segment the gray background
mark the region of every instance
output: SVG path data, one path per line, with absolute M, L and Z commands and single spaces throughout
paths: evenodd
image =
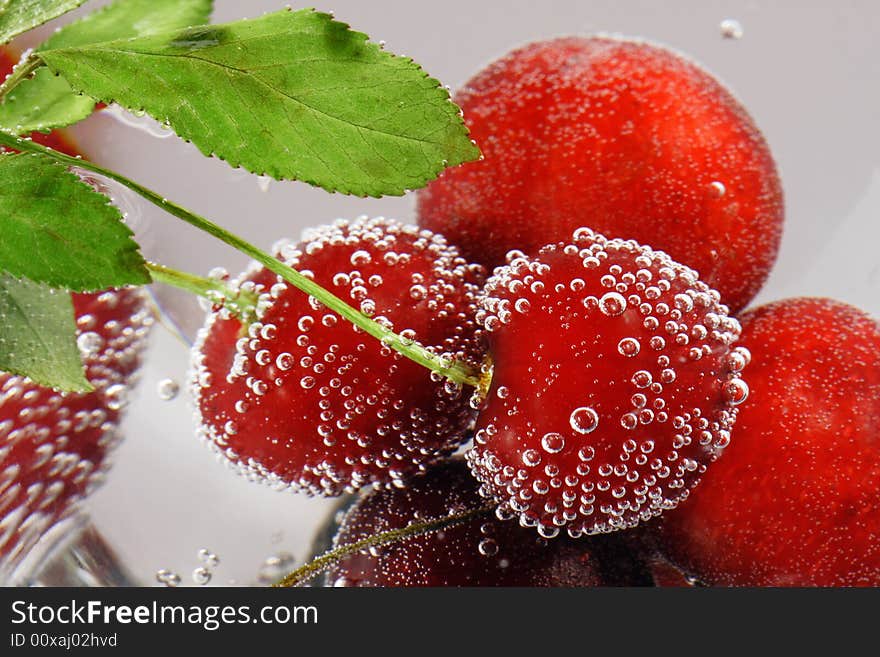
M 834 295 L 880 316 L 880 159 L 878 155 L 880 104 L 880 12 L 871 0 L 841 2 L 795 1 L 563 1 L 551 2 L 451 0 L 428 2 L 334 0 L 321 7 L 387 45 L 387 50 L 412 57 L 443 82 L 456 89 L 487 62 L 530 40 L 598 31 L 645 37 L 684 51 L 713 71 L 735 91 L 765 133 L 780 168 L 786 193 L 787 222 L 778 264 L 757 303 L 794 295 Z M 221 557 L 212 583 L 252 582 L 263 558 L 284 549 L 303 559 L 315 529 L 332 502 L 274 492 L 236 477 L 194 438 L 186 390 L 170 403 L 157 398 L 156 383 L 167 376 L 185 382 L 187 348 L 161 327 L 154 332 L 147 366 L 124 425 L 125 438 L 107 484 L 88 503 L 96 524 L 136 574 L 150 583 L 157 568 L 175 569 L 190 584 L 198 548 L 208 547 Z M 264 193 L 253 176 L 206 159 L 174 138 L 158 139 L 107 116 L 95 116 L 78 130 L 86 154 L 230 228 L 264 248 L 281 236 L 297 237 L 303 227 L 364 213 L 413 220 L 413 198 L 366 200 L 333 195 L 295 183 L 272 183 Z M 168 264 L 202 273 L 219 264 L 236 273 L 245 264 L 243 257 L 135 200 L 123 198 L 147 245 L 147 255 Z M 281 0 L 253 1 L 217 0 L 215 23 L 253 16 L 281 7 Z M 741 40 L 722 39 L 718 24 L 725 18 L 738 18 L 745 31 Z M 183 324 L 199 322 L 198 310 L 169 300 Z

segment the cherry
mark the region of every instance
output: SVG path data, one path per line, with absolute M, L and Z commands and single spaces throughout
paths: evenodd
M 469 260 L 493 267 L 504 263 L 505 254 L 514 248 L 533 255 L 542 245 L 567 237 L 576 227 L 587 226 L 608 236 L 639 240 L 697 270 L 702 281 L 721 292 L 722 301 L 735 311 L 745 306 L 761 287 L 777 255 L 783 220 L 782 188 L 768 146 L 744 108 L 712 75 L 679 54 L 644 41 L 602 37 L 566 38 L 534 43 L 514 51 L 479 72 L 455 97 L 483 159 L 448 170 L 418 195 L 419 224 L 444 234 Z
M 717 585 L 778 586 L 880 586 L 880 342 L 880 327 L 874 319 L 852 306 L 831 299 L 801 298 L 776 302 L 748 312 L 742 318 L 742 343 L 752 354 L 749 376 L 752 395 L 741 409 L 733 442 L 685 504 L 661 518 L 658 537 L 667 557 L 700 580 Z
M 709 287 L 698 280 L 695 272 L 659 252 L 631 241 L 608 239 L 581 227 L 569 242 L 544 246 L 535 258 L 515 257 L 509 266 L 498 268 L 485 286 L 477 318 L 488 333 L 489 353 L 495 364 L 491 387 L 476 426 L 475 445 L 467 457 L 485 496 L 499 501 L 501 510 L 519 515 L 522 524 L 535 525 L 544 536 L 553 536 L 564 526 L 572 536 L 608 532 L 636 525 L 680 503 L 728 443 L 739 405 L 749 390 L 738 374 L 747 362 L 747 353 L 733 347 L 741 329 Z
M 26 378 L 0 372 L 0 541 L 0 571 L 12 568 L 28 552 L 44 533 L 76 513 L 79 500 L 87 496 L 102 481 L 109 466 L 108 454 L 118 441 L 118 426 L 132 379 L 139 365 L 152 318 L 143 289 L 133 288 L 108 292 L 72 295 L 78 330 L 78 343 L 83 354 L 87 378 L 95 389 L 87 393 L 64 393 L 40 386 Z
M 646 566 L 615 536 L 575 540 L 564 537 L 550 540 L 542 538 L 510 521 L 501 521 L 490 513 L 443 530 L 410 538 L 344 558 L 327 573 L 327 582 L 340 586 L 600 586 L 650 585 L 651 579 Z M 477 484 L 461 459 L 452 459 L 432 467 L 426 475 L 412 480 L 405 488 L 375 491 L 360 499 L 346 513 L 334 541 L 336 548 L 378 533 L 407 526 L 414 523 L 479 509 L 486 504 L 478 495 Z
M 201 434 L 240 472 L 274 486 L 333 496 L 369 484 L 389 484 L 424 469 L 428 463 L 455 450 L 463 440 L 476 412 L 469 404 L 469 392 L 449 383 L 387 347 L 262 267 L 253 267 L 239 280 L 240 288 L 259 293 L 258 320 L 247 327 L 223 309 L 210 315 L 194 349 L 193 388 Z M 279 258 L 394 331 L 450 357 L 480 364 L 483 348 L 474 318 L 477 283 L 482 282 L 482 268 L 467 265 L 441 237 L 424 230 L 379 218 L 341 222 L 309 232 L 301 244 L 277 244 Z

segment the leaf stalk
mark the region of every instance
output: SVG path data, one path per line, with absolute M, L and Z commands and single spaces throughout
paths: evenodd
M 248 324 L 255 320 L 256 316 L 257 295 L 241 290 L 233 290 L 222 281 L 181 271 L 153 262 L 147 261 L 146 266 L 154 282 L 165 284 L 191 293 L 206 299 L 227 309 L 235 315 L 243 324 Z
M 479 369 L 466 362 L 444 359 L 418 343 L 407 339 L 386 328 L 302 274 L 259 248 L 207 219 L 172 202 L 157 193 L 122 175 L 81 158 L 68 155 L 4 131 L 0 131 L 0 145 L 23 152 L 39 153 L 51 157 L 56 161 L 97 174 L 124 186 L 163 210 L 247 255 L 303 292 L 313 297 L 348 321 L 402 355 L 458 384 L 485 388 L 485 376 Z
M 23 81 L 29 77 L 38 69 L 45 65 L 41 59 L 32 53 L 31 53 L 16 65 L 13 70 L 0 85 L 0 103 L 4 103 L 9 93 Z
M 273 586 L 277 587 L 299 587 L 346 557 L 361 551 L 391 544 L 413 537 L 449 528 L 491 513 L 495 507 L 483 507 L 439 518 L 410 524 L 404 527 L 374 534 L 355 542 L 336 547 L 290 573 Z

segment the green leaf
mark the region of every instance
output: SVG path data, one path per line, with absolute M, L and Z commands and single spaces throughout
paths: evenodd
M 286 10 L 256 19 L 134 39 L 45 51 L 38 55 L 53 71 L 64 76 L 74 89 L 107 103 L 115 102 L 132 111 L 145 111 L 160 122 L 169 124 L 179 136 L 194 143 L 205 155 L 215 155 L 249 171 L 279 179 L 297 179 L 334 191 L 360 195 L 400 194 L 423 185 L 447 167 L 477 158 L 480 153 L 470 140 L 459 111 L 444 88 L 411 60 L 393 55 L 327 15 L 308 10 Z
M 90 14 L 58 31 L 37 49 L 40 51 L 73 47 L 107 41 L 132 38 L 145 35 L 178 30 L 189 27 L 203 25 L 209 22 L 213 4 L 212 0 L 116 0 L 115 2 Z
M 0 263 L 0 271 L 54 287 L 77 291 L 88 291 L 133 284 L 145 284 L 151 280 L 130 230 L 122 221 L 120 213 L 107 199 L 63 166 L 40 154 L 7 154 L 0 155 Z
M 83 4 L 86 0 L 13 0 L 6 2 L 4 7 L 0 8 L 0 44 L 9 42 L 12 38 L 74 9 Z
M 89 116 L 94 109 L 95 101 L 87 96 L 74 93 L 64 79 L 53 75 L 47 68 L 39 68 L 31 79 L 23 81 L 10 92 L 4 103 L 0 105 L 0 128 L 16 134 L 26 134 L 36 131 L 47 132 L 53 129 L 71 125 Z
M 148 34 L 170 31 L 207 23 L 210 19 L 212 0 L 118 0 L 60 29 L 38 48 L 37 52 L 60 48 L 69 48 L 105 41 L 131 38 Z M 19 135 L 39 130 L 44 132 L 76 123 L 90 115 L 95 105 L 94 99 L 74 92 L 64 78 L 54 75 L 48 69 L 40 68 L 30 80 L 24 80 L 9 94 L 0 108 L 0 126 Z
M 90 391 L 92 387 L 86 379 L 75 337 L 76 333 L 71 297 L 69 293 L 52 289 L 25 279 L 19 280 L 7 274 L 0 273 L 0 370 L 28 377 L 38 384 L 76 392 Z

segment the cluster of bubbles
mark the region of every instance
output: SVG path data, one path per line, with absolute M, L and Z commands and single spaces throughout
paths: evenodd
M 191 578 L 193 583 L 200 586 L 204 586 L 210 583 L 213 577 L 214 569 L 219 565 L 220 560 L 217 554 L 207 548 L 200 548 L 197 553 L 197 558 L 200 564 L 192 572 Z M 155 578 L 158 583 L 168 587 L 177 587 L 182 583 L 182 579 L 180 575 L 172 570 L 163 568 L 156 571 Z
M 534 526 L 546 537 L 556 536 L 563 527 L 573 536 L 610 532 L 635 525 L 677 505 L 729 442 L 739 405 L 747 398 L 749 388 L 739 375 L 750 359 L 747 349 L 735 346 L 741 327 L 720 302 L 718 293 L 699 281 L 697 273 L 659 252 L 631 241 L 609 239 L 583 227 L 574 233 L 572 242 L 546 247 L 534 260 L 512 252 L 508 266 L 498 269 L 486 285 L 477 319 L 489 333 L 492 348 L 507 354 L 519 353 L 521 366 L 498 366 L 486 406 L 478 420 L 474 448 L 467 457 L 485 495 L 500 502 L 503 514 L 518 516 L 523 525 Z
M 271 272 L 254 263 L 231 287 L 257 296 L 256 319 L 244 327 L 223 306 L 211 313 L 195 344 L 190 378 L 200 435 L 235 469 L 250 479 L 267 482 L 273 487 L 329 495 L 354 490 L 380 479 L 399 485 L 405 477 L 458 446 L 475 413 L 462 389 L 409 361 L 385 342 L 379 342 Z M 482 268 L 467 264 L 443 238 L 428 231 L 382 218 L 360 218 L 308 231 L 301 242 L 280 241 L 273 249 L 278 258 L 407 341 L 419 342 L 438 358 L 481 362 L 482 344 L 474 316 Z M 272 406 L 278 403 L 295 411 L 284 418 L 273 418 Z M 227 339 L 230 323 L 240 328 L 234 340 Z M 218 359 L 230 366 L 217 367 Z
M 0 372 L 0 577 L 26 555 L 44 533 L 76 512 L 79 501 L 91 493 L 104 479 L 109 465 L 108 454 L 118 441 L 118 423 L 153 320 L 142 289 L 128 289 L 119 291 L 73 295 L 78 334 L 77 341 L 93 391 L 85 393 L 63 393 L 36 384 L 27 378 Z
M 180 575 L 173 571 L 164 568 L 156 571 L 155 577 L 157 582 L 171 588 L 179 586 L 183 580 Z

